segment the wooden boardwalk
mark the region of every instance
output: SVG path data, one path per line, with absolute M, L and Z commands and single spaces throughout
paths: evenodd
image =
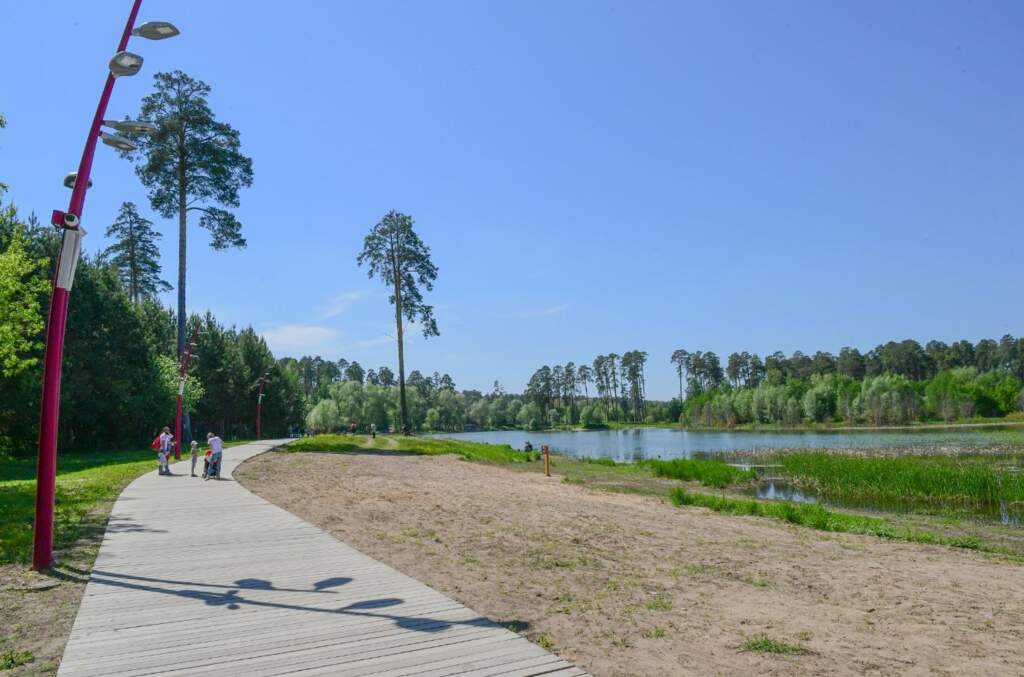
M 276 444 L 266 441 L 225 450 L 224 481 L 189 478 L 187 462 L 172 466 L 175 477 L 160 477 L 154 471 L 131 483 L 116 502 L 59 669 L 59 675 L 310 675 L 546 675 L 555 676 L 584 675 L 583 671 L 427 586 L 359 552 L 312 525 L 258 497 L 230 479 L 232 470 L 242 461 Z

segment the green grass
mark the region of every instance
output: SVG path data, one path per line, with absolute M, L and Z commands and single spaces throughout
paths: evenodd
M 114 500 L 128 483 L 146 472 L 156 469 L 156 453 L 149 449 L 59 454 L 55 502 L 54 549 L 57 554 L 85 536 L 94 536 L 97 540 L 102 536 L 106 520 L 105 514 L 97 514 L 96 509 L 101 503 Z M 0 465 L 0 564 L 26 563 L 30 560 L 36 489 L 36 457 L 16 457 L 5 459 Z M 245 441 L 235 441 L 225 444 L 232 447 Z M 188 451 L 183 449 L 183 458 L 188 458 Z
M 869 458 L 821 452 L 781 454 L 776 461 L 783 466 L 784 474 L 798 481 L 821 497 L 836 501 L 868 502 L 940 513 L 964 508 L 977 510 L 999 505 L 1001 500 L 1011 504 L 1024 501 L 1024 473 L 1007 471 L 996 465 L 998 458 L 991 456 L 906 456 L 883 458 Z
M 397 436 L 386 437 L 380 436 L 375 440 L 375 446 L 367 447 L 365 437 L 345 435 L 319 435 L 298 440 L 282 449 L 289 452 L 323 452 L 342 453 L 364 451 L 410 453 L 425 455 L 457 454 L 468 460 L 479 462 L 502 463 L 521 463 L 535 460 L 539 457 L 536 452 L 528 453 L 515 450 L 508 445 L 497 445 L 470 441 L 433 438 Z M 395 442 L 395 447 L 387 447 L 386 442 Z
M 643 464 L 650 468 L 656 476 L 686 481 L 697 481 L 706 486 L 722 488 L 738 482 L 756 479 L 756 473 L 750 470 L 742 470 L 717 460 L 689 459 L 674 459 L 670 460 L 647 460 Z
M 817 504 L 803 504 L 779 501 L 767 502 L 687 492 L 680 487 L 670 491 L 669 498 L 675 506 L 687 505 L 704 507 L 714 511 L 734 515 L 767 517 L 823 531 L 870 535 L 882 538 L 965 548 L 992 552 L 1005 553 L 1004 549 L 987 545 L 972 537 L 947 537 L 928 532 L 895 526 L 883 518 L 836 512 L 828 510 Z
M 54 547 L 58 552 L 96 528 L 101 535 L 106 518 L 94 515 L 95 509 L 101 502 L 113 500 L 127 484 L 140 475 L 155 468 L 155 454 L 149 450 L 62 454 L 58 459 Z M 35 502 L 35 483 L 36 463 L 35 458 L 16 458 L 0 465 L 0 564 L 25 563 L 30 559 Z
M 805 655 L 810 653 L 809 649 L 803 645 L 795 644 L 790 644 L 783 641 L 773 639 L 764 634 L 759 634 L 745 640 L 739 647 L 739 652 L 754 652 L 787 655 Z
M 31 652 L 25 651 L 10 650 L 0 655 L 0 670 L 8 670 L 28 664 L 35 660 L 35 656 Z

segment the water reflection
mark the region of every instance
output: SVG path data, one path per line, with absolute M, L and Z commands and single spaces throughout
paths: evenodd
M 768 452 L 784 448 L 842 448 L 847 449 L 948 447 L 952 450 L 988 448 L 1009 443 L 1024 445 L 1024 428 L 998 428 L 949 430 L 853 431 L 774 432 L 758 431 L 694 431 L 669 428 L 641 428 L 624 430 L 571 431 L 532 432 L 517 430 L 443 434 L 438 436 L 509 445 L 521 450 L 528 440 L 538 450 L 542 444 L 550 446 L 553 452 L 574 456 L 611 458 L 619 462 L 632 462 L 654 458 L 687 458 L 697 456 L 702 452 L 716 455 L 731 452 Z

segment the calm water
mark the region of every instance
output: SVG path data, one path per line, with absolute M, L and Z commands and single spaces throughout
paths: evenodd
M 645 428 L 624 430 L 529 432 L 516 430 L 457 433 L 441 435 L 445 437 L 508 445 L 521 450 L 528 440 L 539 452 L 541 445 L 549 445 L 553 452 L 571 456 L 602 457 L 628 462 L 650 458 L 677 458 L 710 453 L 725 453 L 739 451 L 769 451 L 782 448 L 866 448 L 939 447 L 981 449 L 1009 444 L 1024 445 L 1024 428 L 1003 428 L 913 431 L 770 432 L 694 431 L 659 428 Z

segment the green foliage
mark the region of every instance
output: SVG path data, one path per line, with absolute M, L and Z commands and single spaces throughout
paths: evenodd
M 756 479 L 756 474 L 750 470 L 743 470 L 716 460 L 692 459 L 674 459 L 670 460 L 650 460 L 643 462 L 653 471 L 656 476 L 686 481 L 699 481 L 702 485 L 721 488 L 740 482 Z
M 180 377 L 180 371 L 179 362 L 168 355 L 158 355 L 156 359 L 162 385 L 165 389 L 167 409 L 175 406 Z M 205 390 L 200 380 L 194 375 L 190 374 L 185 382 L 184 396 L 183 400 L 185 408 L 191 410 L 205 396 Z
M 39 336 L 44 327 L 40 297 L 48 291 L 50 285 L 38 274 L 43 268 L 42 262 L 33 259 L 26 250 L 24 239 L 24 227 L 13 223 L 15 214 L 9 209 L 0 218 L 9 221 L 14 233 L 5 250 L 0 251 L 0 374 L 5 378 L 13 378 L 39 362 L 38 354 L 42 346 Z
M 232 246 L 245 247 L 239 224 L 230 213 L 204 205 L 218 204 L 234 207 L 239 205 L 239 189 L 253 184 L 252 160 L 240 153 L 240 134 L 228 124 L 217 121 L 208 103 L 210 86 L 179 71 L 155 74 L 155 91 L 143 98 L 140 118 L 157 124 L 156 132 L 132 137 L 138 149 L 124 154 L 137 162 L 136 173 L 148 190 L 152 208 L 166 218 L 181 216 L 179 196 L 184 193 L 187 211 L 197 210 L 203 213 L 202 226 L 211 232 L 211 244 L 216 249 Z
M 9 650 L 0 655 L 0 670 L 10 670 L 30 663 L 35 660 L 35 655 L 28 651 Z
M 107 228 L 106 236 L 115 240 L 103 253 L 102 260 L 114 266 L 130 298 L 137 303 L 143 299 L 171 289 L 170 285 L 160 279 L 159 251 L 154 241 L 162 236 L 152 228 L 152 222 L 140 216 L 133 202 L 124 202 L 114 223 Z

